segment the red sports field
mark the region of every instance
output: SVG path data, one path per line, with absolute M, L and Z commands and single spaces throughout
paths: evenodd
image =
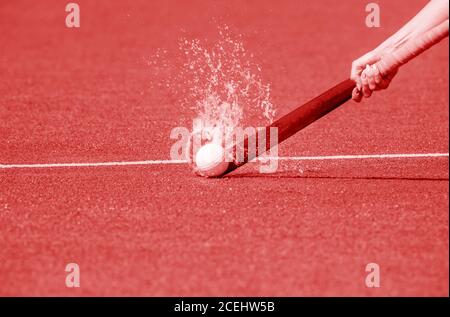
M 377 1 L 381 9 L 381 28 L 367 28 L 365 22 L 367 1 L 352 0 L 288 1 L 77 1 L 81 9 L 81 28 L 65 27 L 65 1 L 19 1 L 0 1 L 0 296 L 30 295 L 245 296 L 449 296 L 449 93 L 449 45 L 448 38 L 402 68 L 389 89 L 357 104 L 351 101 L 281 144 L 279 172 L 260 175 L 250 164 L 221 179 L 206 179 L 193 175 L 186 164 L 170 164 L 171 129 L 192 119 L 191 113 L 177 107 L 177 99 L 165 90 L 154 88 L 152 71 L 143 61 L 161 48 L 176 52 L 179 37 L 185 36 L 214 41 L 219 23 L 239 32 L 246 47 L 262 67 L 264 80 L 271 83 L 271 97 L 281 116 L 349 76 L 351 61 L 379 44 L 420 10 L 427 0 Z M 381 288 L 366 288 L 366 264 L 374 262 L 380 265 Z M 78 263 L 81 275 L 81 288 L 68 288 L 65 283 L 67 263 Z M 141 165 L 50 166 L 45 164 L 119 162 L 147 161 Z

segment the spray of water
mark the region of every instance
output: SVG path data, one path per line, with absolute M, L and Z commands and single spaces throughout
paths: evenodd
M 244 46 L 242 36 L 231 31 L 228 26 L 218 27 L 217 39 L 213 43 L 196 38 L 190 38 L 186 36 L 180 39 L 178 45 L 178 54 L 159 49 L 154 58 L 148 60 L 147 64 L 154 67 L 155 74 L 164 74 L 168 76 L 165 80 L 158 79 L 158 89 L 169 89 L 175 98 L 177 106 L 184 110 L 188 109 L 192 111 L 192 118 L 195 123 L 192 133 L 200 135 L 203 142 L 220 142 L 224 145 L 230 144 L 236 128 L 255 127 L 265 126 L 273 121 L 275 114 L 275 108 L 271 101 L 271 85 L 262 80 L 262 69 L 255 60 L 254 56 L 248 52 Z
M 225 143 L 231 138 L 237 127 L 252 126 L 258 125 L 263 126 L 273 121 L 275 110 L 270 98 L 270 84 L 264 83 L 261 77 L 261 68 L 254 60 L 253 56 L 247 53 L 240 36 L 233 37 L 227 26 L 218 29 L 219 37 L 217 42 L 209 46 L 198 39 L 182 39 L 179 44 L 179 48 L 184 58 L 183 69 L 188 76 L 189 92 L 187 101 L 193 106 L 196 113 L 196 121 L 202 124 L 197 128 L 203 131 L 203 135 L 212 139 L 218 135 L 224 136 Z

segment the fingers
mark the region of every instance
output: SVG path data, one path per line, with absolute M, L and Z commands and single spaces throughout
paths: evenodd
M 358 90 L 361 90 L 362 86 L 360 76 L 364 68 L 355 61 L 355 62 L 352 63 L 351 73 L 350 77 L 355 83 Z
M 368 68 L 366 66 L 366 69 L 362 72 L 361 76 L 362 90 L 361 88 L 362 93 L 365 98 L 369 98 L 371 96 L 372 92 L 372 91 L 369 86 L 369 80 L 370 78 L 368 76 L 369 73 L 367 71 Z
M 380 60 L 380 55 L 377 51 L 372 51 L 367 53 L 359 58 L 353 61 L 351 68 L 351 72 L 350 77 L 351 79 L 356 80 L 358 79 L 361 73 L 367 65 L 371 65 L 375 63 Z
M 375 65 L 373 65 L 372 68 L 372 75 L 375 82 L 376 86 L 378 86 L 382 83 L 383 79 L 380 72 L 379 71 L 378 67 Z
M 376 64 L 382 57 L 382 52 L 375 50 L 364 55 L 353 62 L 351 68 L 350 78 L 355 82 L 356 86 L 352 93 L 352 99 L 357 102 L 360 102 L 362 98 L 369 98 L 372 94 L 375 91 L 388 88 L 392 79 L 394 78 L 397 72 L 397 69 L 390 73 L 382 75 L 379 70 Z
M 373 66 L 375 68 L 377 67 L 375 65 L 369 66 L 367 65 L 366 69 L 366 73 L 368 85 L 370 90 L 373 91 L 377 88 L 377 85 L 375 79 L 375 70 L 373 70 Z
M 376 63 L 380 58 L 379 54 L 375 51 L 372 51 L 355 60 L 352 64 L 350 78 L 354 81 L 356 85 L 356 89 L 352 95 L 352 99 L 359 103 L 362 97 L 370 97 L 374 88 L 375 83 L 375 79 L 370 76 L 363 75 L 369 65 Z
M 359 103 L 362 99 L 363 98 L 362 94 L 358 88 L 359 87 L 355 87 L 352 92 L 352 98 L 354 101 Z
M 370 66 L 368 65 L 365 66 L 356 82 L 357 86 L 352 93 L 352 99 L 357 102 L 360 102 L 362 98 L 369 98 L 374 91 L 385 89 L 389 87 L 390 83 L 397 73 L 398 69 L 396 69 L 384 76 L 382 76 L 376 64 Z

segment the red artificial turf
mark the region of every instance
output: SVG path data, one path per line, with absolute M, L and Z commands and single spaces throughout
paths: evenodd
M 259 174 L 249 165 L 223 179 L 205 179 L 194 176 L 186 165 L 133 166 L 29 169 L 0 169 L 0 295 L 127 295 L 284 296 L 329 295 L 345 296 L 424 295 L 448 296 L 448 192 L 448 157 L 434 158 L 302 162 L 281 162 L 280 171 L 272 175 Z M 156 78 L 145 62 L 160 47 L 176 53 L 179 37 L 186 36 L 213 41 L 219 25 L 227 25 L 241 36 L 247 49 L 262 66 L 264 79 L 271 83 L 273 101 L 282 115 L 349 76 L 351 61 L 378 44 L 415 14 L 427 1 L 380 1 L 382 28 L 372 29 L 365 27 L 365 1 L 318 1 L 147 1 L 81 1 L 81 29 L 65 28 L 65 3 L 58 1 L 16 1 L 0 3 L 0 164 L 124 161 L 170 158 L 170 129 L 192 119 L 190 112 L 178 106 L 177 95 L 151 85 Z M 381 92 L 360 104 L 350 102 L 279 146 L 281 156 L 397 153 L 448 153 L 448 39 L 402 68 L 389 90 Z M 381 269 L 381 288 L 375 289 L 364 286 L 366 263 L 377 262 Z M 65 265 L 71 261 L 80 264 L 81 289 L 65 287 Z

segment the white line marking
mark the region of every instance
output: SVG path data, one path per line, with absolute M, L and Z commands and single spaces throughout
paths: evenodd
M 180 160 L 146 160 L 144 161 L 127 161 L 105 162 L 81 163 L 56 163 L 34 164 L 0 164 L 0 168 L 6 169 L 9 168 L 11 169 L 16 168 L 46 168 L 69 167 L 90 167 L 113 166 L 119 166 L 142 165 L 153 165 L 176 164 L 184 164 L 188 161 Z
M 444 157 L 449 157 L 449 153 L 412 153 L 410 154 L 380 154 L 358 155 L 346 155 L 324 156 L 311 156 L 289 157 L 279 157 L 278 160 L 333 160 L 356 159 L 384 159 L 407 158 L 421 158 Z
M 189 163 L 184 160 L 145 160 L 143 161 L 128 161 L 106 162 L 80 163 L 57 163 L 35 164 L 0 164 L 0 169 L 15 169 L 38 168 L 48 168 L 71 167 L 91 167 L 114 166 L 152 165 L 184 164 Z M 358 155 L 345 155 L 323 156 L 272 157 L 263 157 L 262 160 L 272 159 L 288 161 L 289 160 L 295 161 L 318 160 L 316 161 L 325 160 L 335 160 L 368 159 L 386 159 L 409 158 L 426 158 L 449 157 L 449 153 L 412 153 L 408 154 L 380 154 Z

